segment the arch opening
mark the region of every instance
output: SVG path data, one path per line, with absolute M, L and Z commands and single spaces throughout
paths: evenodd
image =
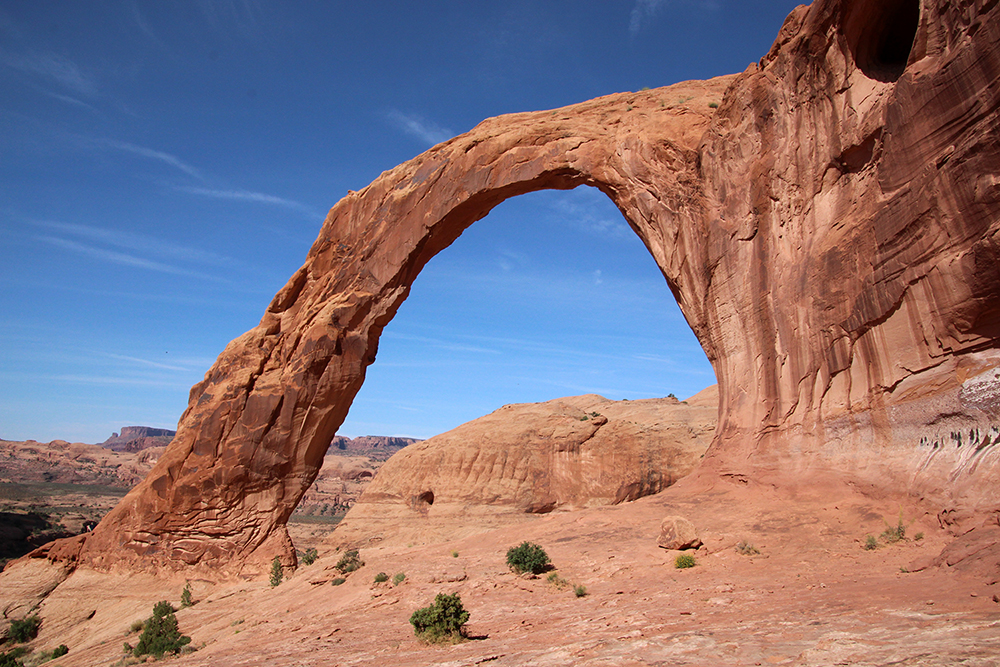
M 883 0 L 879 2 L 856 2 L 844 23 L 845 33 L 856 64 L 868 78 L 884 82 L 895 82 L 902 74 L 909 61 L 916 39 L 920 18 L 920 0 Z

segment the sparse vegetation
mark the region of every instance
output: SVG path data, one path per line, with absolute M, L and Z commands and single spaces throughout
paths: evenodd
M 431 643 L 441 643 L 446 642 L 457 643 L 465 638 L 464 624 L 468 621 L 470 614 L 464 608 L 458 594 L 448 595 L 438 593 L 432 606 L 416 610 L 410 617 L 410 622 L 414 628 L 415 635 L 422 640 Z
M 716 109 L 719 107 L 719 104 L 715 102 L 710 102 L 708 105 L 709 108 Z
M 914 535 L 914 539 L 915 541 L 919 541 L 923 539 L 924 537 L 924 533 L 922 532 L 918 532 Z
M 130 626 L 129 633 L 130 634 L 141 632 L 144 628 L 144 620 L 134 620 Z
M 551 572 L 547 578 L 547 581 L 552 584 L 557 588 L 562 589 L 569 585 L 569 581 L 563 578 L 556 572 Z
M 869 534 L 870 535 L 866 535 L 865 541 L 863 545 L 863 549 L 871 551 L 878 549 L 878 541 L 873 535 Z
M 385 572 L 380 572 L 375 575 L 374 580 L 375 583 L 382 583 L 388 581 L 389 577 Z
M 131 651 L 134 656 L 152 655 L 158 659 L 162 658 L 165 653 L 177 653 L 185 646 L 190 643 L 191 638 L 180 634 L 174 608 L 168 601 L 162 601 L 153 606 L 153 615 L 145 621 L 143 633 L 136 647 Z M 125 647 L 130 647 L 126 642 Z
M 272 562 L 269 582 L 271 587 L 276 587 L 282 583 L 284 576 L 284 570 L 279 559 L 276 555 Z
M 23 663 L 19 658 L 26 654 L 29 650 L 25 647 L 18 647 L 4 653 L 0 653 L 0 667 L 22 667 Z
M 583 585 L 576 585 L 573 590 L 576 597 L 580 598 L 586 596 L 588 593 L 586 587 Z
M 907 527 L 903 520 L 902 508 L 900 508 L 899 516 L 896 525 L 891 525 L 884 521 L 885 525 L 885 529 L 880 536 L 886 544 L 892 544 L 904 540 L 905 538 Z
M 181 599 L 181 608 L 186 608 L 194 605 L 192 597 L 192 593 L 190 588 L 190 584 L 186 582 L 184 589 L 182 590 Z
M 459 552 L 455 550 L 454 549 L 451 553 L 451 556 L 454 558 L 458 558 L 459 556 Z
M 549 557 L 541 546 L 525 541 L 520 545 L 509 549 L 506 556 L 506 561 L 509 567 L 517 574 L 531 573 L 536 575 L 542 573 L 550 563 Z
M 342 584 L 346 582 L 346 579 L 341 577 L 336 577 L 338 578 L 334 578 L 331 582 L 331 585 L 336 586 L 342 585 Z
M 679 554 L 674 561 L 675 568 L 680 569 L 685 569 L 695 567 L 697 563 L 693 555 L 689 554 Z
M 745 540 L 742 540 L 736 544 L 735 550 L 742 555 L 756 555 L 760 554 L 760 550 L 751 543 Z
M 37 616 L 29 616 L 22 619 L 17 619 L 12 621 L 9 629 L 8 636 L 9 640 L 13 643 L 23 643 L 31 641 L 37 636 L 41 623 L 41 619 Z
M 355 571 L 364 566 L 364 562 L 360 558 L 358 550 L 354 549 L 355 550 L 347 550 L 336 565 L 335 568 L 343 574 L 347 574 Z
M 318 554 L 317 549 L 313 548 L 310 548 L 301 555 L 300 560 L 304 566 L 308 566 L 312 564 L 317 560 Z
M 398 586 L 400 584 L 406 579 L 406 574 L 401 572 L 394 575 L 392 580 L 394 585 Z

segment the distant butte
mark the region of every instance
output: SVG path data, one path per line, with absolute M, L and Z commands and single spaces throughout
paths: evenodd
M 500 202 L 529 191 L 595 186 L 612 200 L 651 253 L 715 370 L 720 392 L 719 424 L 703 465 L 674 488 L 691 492 L 729 484 L 812 491 L 850 487 L 874 494 L 900 494 L 921 500 L 931 512 L 970 527 L 1000 507 L 997 407 L 1000 393 L 1000 4 L 978 0 L 820 0 L 792 11 L 768 54 L 740 74 L 634 93 L 615 94 L 559 109 L 495 117 L 389 171 L 333 206 L 304 264 L 272 300 L 258 326 L 230 343 L 192 393 L 175 438 L 152 472 L 86 539 L 55 544 L 47 553 L 54 560 L 104 569 L 199 572 L 209 578 L 261 575 L 276 555 L 290 566 L 296 560 L 284 524 L 313 479 L 376 354 L 378 342 L 424 265 Z

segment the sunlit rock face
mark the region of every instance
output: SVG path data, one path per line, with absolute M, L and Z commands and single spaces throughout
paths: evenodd
M 390 171 L 334 205 L 304 264 L 272 301 L 259 326 L 230 343 L 192 393 L 174 440 L 153 471 L 84 541 L 52 549 L 96 567 L 199 568 L 218 577 L 263 572 L 274 556 L 294 560 L 284 523 L 313 478 L 375 355 L 379 338 L 425 263 L 506 198 L 541 189 L 594 185 L 613 200 L 658 264 L 715 369 L 720 387 L 719 426 L 700 475 L 790 485 L 831 477 L 872 489 L 915 493 L 946 508 L 984 509 L 1000 505 L 995 438 L 1000 326 L 1000 47 L 1000 6 L 987 0 L 819 0 L 790 14 L 770 52 L 740 75 L 600 98 L 561 109 L 496 117 Z

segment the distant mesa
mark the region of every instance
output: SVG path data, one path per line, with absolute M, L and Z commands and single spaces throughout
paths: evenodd
M 385 460 L 395 452 L 422 440 L 413 438 L 385 436 L 373 436 L 369 435 L 352 438 L 344 436 L 334 436 L 326 453 L 330 454 L 361 455 L 366 455 Z
M 124 426 L 120 433 L 114 432 L 110 438 L 99 445 L 118 452 L 138 452 L 151 447 L 159 447 L 168 445 L 175 435 L 177 431 L 141 426 Z

